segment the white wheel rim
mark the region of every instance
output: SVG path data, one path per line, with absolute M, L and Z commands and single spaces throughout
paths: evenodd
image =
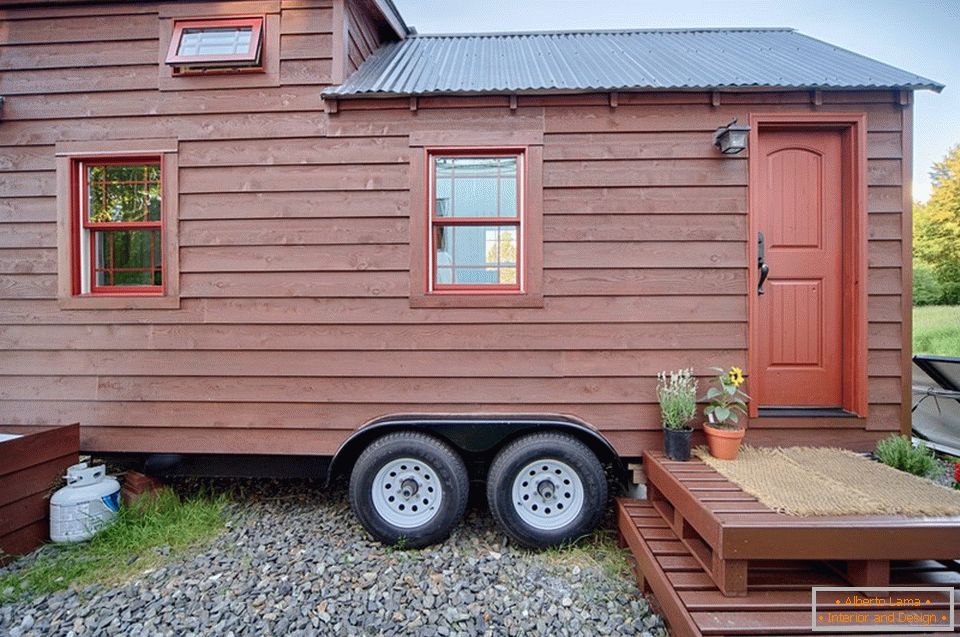
M 553 459 L 539 459 L 528 464 L 519 471 L 513 483 L 512 494 L 514 508 L 523 522 L 538 530 L 554 530 L 562 528 L 571 523 L 582 511 L 584 504 L 584 495 L 582 482 L 577 472 L 566 463 Z
M 377 472 L 372 485 L 372 499 L 375 510 L 386 522 L 395 527 L 407 529 L 421 526 L 432 520 L 438 514 L 443 495 L 443 491 L 440 479 L 432 466 L 422 460 L 406 457 L 390 461 Z

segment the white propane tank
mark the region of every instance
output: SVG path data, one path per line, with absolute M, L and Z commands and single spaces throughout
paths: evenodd
M 88 539 L 114 519 L 119 509 L 120 501 L 120 485 L 116 479 L 107 475 L 104 465 L 89 467 L 85 461 L 68 468 L 66 477 L 67 486 L 60 489 L 52 495 L 50 507 L 50 537 L 55 542 L 76 542 Z

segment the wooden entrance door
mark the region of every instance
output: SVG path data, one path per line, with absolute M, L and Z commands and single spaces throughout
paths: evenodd
M 769 269 L 762 296 L 756 287 L 749 292 L 757 295 L 754 315 L 756 334 L 754 360 L 758 364 L 752 372 L 751 389 L 755 403 L 761 408 L 841 408 L 843 401 L 843 252 L 844 240 L 842 131 L 833 130 L 760 130 L 756 151 L 759 155 L 755 182 L 750 188 L 757 188 L 752 211 L 759 257 L 761 232 L 763 239 L 763 261 Z M 754 280 L 759 282 L 761 263 L 757 262 L 758 273 Z

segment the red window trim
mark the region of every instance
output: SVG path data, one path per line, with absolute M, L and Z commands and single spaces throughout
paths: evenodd
M 90 222 L 84 206 L 89 190 L 87 166 L 96 166 L 140 164 L 159 166 L 161 193 L 164 186 L 164 169 L 163 154 L 155 155 L 122 155 L 78 157 L 72 158 L 71 183 L 71 239 L 73 243 L 72 277 L 73 295 L 82 296 L 164 296 L 167 289 L 167 258 L 165 242 L 166 227 L 165 200 L 161 194 L 160 221 L 124 222 Z M 161 266 L 161 285 L 145 286 L 101 286 L 96 284 L 96 271 L 95 230 L 119 231 L 155 229 L 160 230 Z M 89 230 L 87 262 L 89 269 L 89 292 L 83 293 L 81 280 L 83 252 L 81 245 L 83 230 Z
M 486 147 L 480 148 L 456 147 L 452 148 L 431 148 L 427 150 L 426 175 L 426 208 L 427 214 L 426 235 L 426 292 L 432 295 L 454 294 L 465 295 L 511 295 L 524 294 L 526 286 L 525 250 L 526 234 L 525 212 L 526 194 L 526 147 Z M 517 158 L 517 217 L 437 217 L 435 207 L 435 160 L 439 157 L 478 157 Z M 438 284 L 435 280 L 436 269 L 434 243 L 434 229 L 438 226 L 513 226 L 517 228 L 516 284 Z
M 184 74 L 218 72 L 222 73 L 239 72 L 263 71 L 265 54 L 262 45 L 264 40 L 265 16 L 231 18 L 174 20 L 172 35 L 166 59 L 166 64 L 175 67 L 175 72 Z M 247 52 L 242 54 L 198 55 L 179 55 L 178 53 L 184 29 L 195 28 L 218 28 L 220 27 L 250 27 L 252 32 L 250 46 Z M 260 56 L 259 63 L 236 67 L 200 69 L 194 72 L 180 70 L 176 67 L 214 63 L 228 65 L 232 63 L 252 63 L 257 62 L 258 51 Z

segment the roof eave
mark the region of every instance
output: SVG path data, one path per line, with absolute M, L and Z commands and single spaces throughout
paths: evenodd
M 374 0 L 375 4 L 384 17 L 387 22 L 400 39 L 404 39 L 414 32 L 405 22 L 401 14 L 394 4 L 392 0 Z
M 849 86 L 813 85 L 743 85 L 668 87 L 595 87 L 564 89 L 557 88 L 508 90 L 504 89 L 478 91 L 452 90 L 421 92 L 346 91 L 341 93 L 338 87 L 329 87 L 320 94 L 323 99 L 380 99 L 422 97 L 468 97 L 524 95 L 577 95 L 616 92 L 625 93 L 696 92 L 767 92 L 816 90 L 829 91 L 906 91 L 929 90 L 939 94 L 945 86 L 934 82 L 890 86 L 872 85 Z

